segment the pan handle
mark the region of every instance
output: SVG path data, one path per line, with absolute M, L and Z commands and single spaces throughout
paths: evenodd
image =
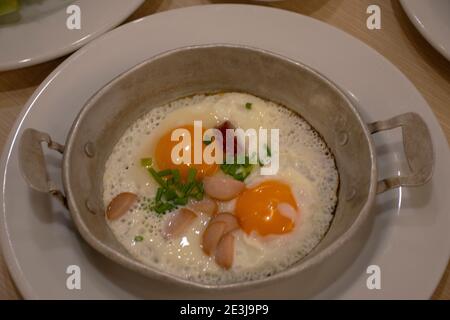
M 20 170 L 25 180 L 30 187 L 40 192 L 49 193 L 59 199 L 66 208 L 67 206 L 67 200 L 63 192 L 57 188 L 56 184 L 49 178 L 46 168 L 46 164 L 42 144 L 44 142 L 46 143 L 48 148 L 57 151 L 62 155 L 64 151 L 64 146 L 56 142 L 54 142 L 48 134 L 29 128 L 23 132 L 19 145 L 19 164 Z
M 404 150 L 411 174 L 407 176 L 397 176 L 387 178 L 378 182 L 377 189 L 377 194 L 382 193 L 388 190 L 402 186 L 419 186 L 424 184 L 431 179 L 434 165 L 434 155 L 431 137 L 427 126 L 422 118 L 417 113 L 406 113 L 394 117 L 387 120 L 374 122 L 367 125 L 369 130 L 372 134 L 383 131 L 401 127 L 402 131 Z

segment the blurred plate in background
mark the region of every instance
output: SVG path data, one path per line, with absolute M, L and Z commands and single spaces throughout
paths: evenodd
M 403 7 L 409 18 L 418 30 L 427 40 L 430 44 L 449 60 L 450 60 L 450 0 L 430 0 L 426 1 L 420 0 L 400 0 Z
M 32 65 L 53 59 L 72 52 L 101 34 L 113 28 L 123 21 L 142 4 L 144 0 L 98 0 L 94 1 L 84 0 L 20 0 L 20 10 L 0 17 L 0 71 L 14 69 Z M 69 30 L 66 26 L 66 22 L 69 15 L 66 11 L 67 7 L 73 4 L 78 5 L 81 10 L 81 30 Z

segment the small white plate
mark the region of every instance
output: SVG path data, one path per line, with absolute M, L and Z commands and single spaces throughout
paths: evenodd
M 426 1 L 422 0 L 400 0 L 401 4 L 411 21 L 422 35 L 425 37 L 430 44 L 449 60 L 450 60 L 450 0 L 430 0 Z
M 144 0 L 130 0 L 126 1 L 120 0 L 80 0 L 76 1 L 70 0 L 21 0 L 22 6 L 18 12 L 11 15 L 0 17 L 0 71 L 24 67 L 47 61 L 72 52 L 101 34 L 113 28 L 123 21 L 142 4 Z M 69 30 L 65 24 L 69 16 L 65 9 L 70 5 L 78 5 L 81 10 L 81 30 Z
M 228 295 L 192 292 L 142 277 L 111 262 L 90 248 L 77 234 L 67 212 L 49 196 L 32 192 L 24 182 L 18 169 L 17 150 L 18 139 L 25 128 L 31 127 L 48 132 L 56 141 L 63 142 L 77 113 L 90 96 L 117 75 L 148 58 L 169 50 L 189 45 L 219 43 L 242 44 L 269 50 L 302 62 L 318 70 L 335 82 L 359 105 L 359 110 L 366 121 L 380 120 L 409 111 L 417 112 L 423 117 L 430 129 L 436 154 L 435 174 L 430 184 L 414 189 L 403 188 L 378 196 L 374 210 L 376 218 L 370 237 L 362 252 L 347 271 L 315 298 L 430 298 L 445 269 L 450 254 L 449 209 L 450 172 L 448 166 L 450 159 L 448 144 L 433 114 L 425 101 L 415 88 L 401 72 L 374 50 L 344 32 L 311 18 L 290 12 L 257 6 L 231 5 L 209 5 L 179 9 L 153 15 L 128 24 L 109 32 L 81 49 L 60 65 L 42 84 L 30 99 L 11 133 L 0 163 L 2 187 L 0 195 L 1 212 L 1 241 L 6 262 L 21 293 L 27 298 L 113 298 L 118 299 L 141 298 L 300 298 L 298 289 L 302 284 L 293 279 L 255 290 Z M 379 154 L 380 173 L 385 177 L 405 170 L 400 133 L 395 130 L 374 136 Z M 66 285 L 66 267 L 77 264 L 81 269 L 81 290 L 67 290 Z M 381 269 L 381 290 L 369 290 L 366 285 L 368 265 L 378 265 Z M 50 152 L 50 174 L 53 180 L 59 177 L 60 157 Z

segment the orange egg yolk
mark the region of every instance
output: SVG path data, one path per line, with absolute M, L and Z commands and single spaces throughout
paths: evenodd
M 172 160 L 171 154 L 174 147 L 180 143 L 181 139 L 188 139 L 184 136 L 178 141 L 172 141 L 171 136 L 174 129 L 164 134 L 159 140 L 155 149 L 155 160 L 159 170 L 172 169 L 178 169 L 180 172 L 181 178 L 184 179 L 188 176 L 189 168 L 195 168 L 197 171 L 196 179 L 201 179 L 206 176 L 214 175 L 218 168 L 218 164 L 206 164 L 203 160 L 201 164 L 194 164 L 194 142 L 194 125 L 185 125 L 175 129 L 178 129 L 186 129 L 190 134 L 190 140 L 189 147 L 184 149 L 186 153 L 190 151 L 191 155 L 189 163 L 185 163 L 175 164 Z M 202 149 L 201 151 L 203 156 L 204 142 L 201 143 Z M 207 130 L 204 128 L 202 133 Z
M 246 189 L 238 198 L 236 203 L 235 214 L 239 221 L 241 228 L 248 234 L 254 231 L 263 236 L 273 234 L 283 234 L 288 233 L 293 229 L 295 224 L 292 219 L 282 214 L 278 209 L 278 205 L 283 203 L 289 205 L 298 212 L 297 204 L 289 186 L 281 182 L 274 180 L 268 180 L 252 188 Z

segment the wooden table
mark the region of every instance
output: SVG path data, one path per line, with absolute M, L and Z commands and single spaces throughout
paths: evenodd
M 424 40 L 407 18 L 398 1 L 380 0 L 289 0 L 267 5 L 282 8 L 313 17 L 335 26 L 355 36 L 382 54 L 400 69 L 415 85 L 430 105 L 450 142 L 450 62 L 445 59 Z M 65 58 L 60 58 L 52 61 L 24 69 L 0 73 L 0 150 L 3 148 L 10 130 L 20 111 L 37 87 Z M 253 1 L 186 0 L 148 0 L 127 20 L 131 21 L 150 14 L 175 8 L 193 5 L 216 3 L 257 3 Z M 21 298 L 12 281 L 3 260 L 0 255 L 0 299 L 12 299 Z M 366 28 L 366 10 L 370 4 L 378 4 L 381 8 L 382 29 L 373 31 Z M 450 299 L 450 264 L 433 296 L 436 299 Z

